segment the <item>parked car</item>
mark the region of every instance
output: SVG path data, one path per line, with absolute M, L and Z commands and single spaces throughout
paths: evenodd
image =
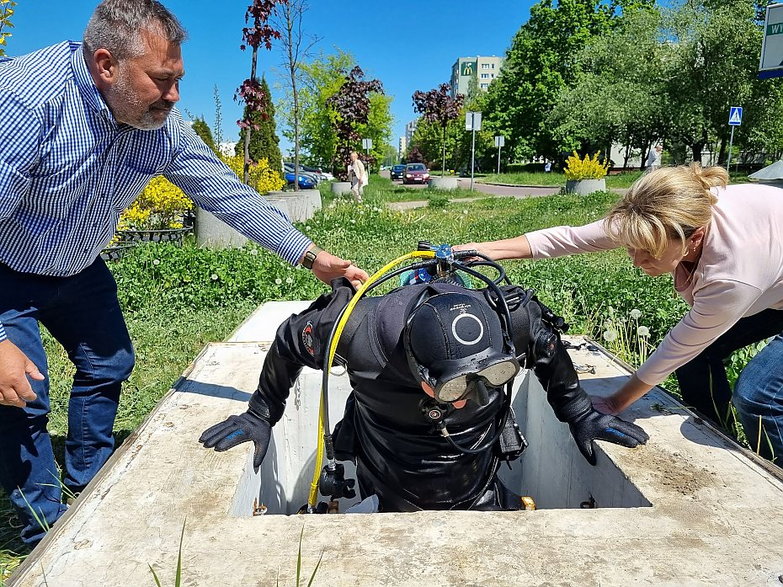
M 315 167 L 300 165 L 300 170 L 303 170 L 308 173 L 314 175 L 318 177 L 319 181 L 330 181 L 334 179 L 333 174 L 322 171 L 322 169 Z
M 304 166 L 300 165 L 299 168 L 300 176 L 307 176 L 310 180 L 316 184 L 320 182 L 321 180 L 320 176 L 314 173 L 307 172 L 304 170 Z M 290 183 L 293 183 L 293 175 L 295 170 L 293 164 L 285 162 L 284 167 L 286 174 L 291 174 L 291 179 Z
M 402 184 L 415 183 L 426 183 L 430 177 L 429 172 L 425 165 L 422 163 L 410 163 L 405 166 L 404 174 L 402 178 Z
M 317 182 L 314 177 L 308 174 L 300 174 L 298 177 L 298 183 L 300 188 L 305 189 L 313 189 L 317 187 Z M 286 171 L 284 175 L 285 180 L 290 187 L 294 184 L 295 173 Z
M 390 177 L 392 180 L 399 179 L 403 179 L 403 177 L 406 166 L 402 164 L 398 164 L 391 167 L 390 173 Z

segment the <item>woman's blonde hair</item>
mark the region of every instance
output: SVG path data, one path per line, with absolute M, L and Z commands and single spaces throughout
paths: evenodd
M 722 167 L 703 168 L 696 162 L 689 166 L 668 167 L 655 170 L 636 181 L 623 198 L 608 214 L 606 220 L 606 230 L 621 246 L 646 251 L 658 259 L 671 240 L 685 241 L 695 230 L 710 223 L 712 216 L 712 206 L 718 200 L 709 188 L 728 185 L 729 175 Z

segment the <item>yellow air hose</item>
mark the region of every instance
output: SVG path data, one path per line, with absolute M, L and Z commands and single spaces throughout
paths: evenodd
M 322 368 L 330 371 L 341 335 L 355 306 L 371 285 L 395 266 L 407 260 L 417 258 L 434 258 L 434 251 L 415 251 L 399 257 L 390 262 L 375 273 L 362 285 L 347 306 L 336 328 L 332 343 L 329 349 L 327 361 Z M 323 388 L 322 390 L 319 411 L 318 434 L 318 442 L 313 476 L 308 499 L 308 507 L 311 511 L 317 504 L 318 485 L 324 452 L 324 414 L 325 408 Z

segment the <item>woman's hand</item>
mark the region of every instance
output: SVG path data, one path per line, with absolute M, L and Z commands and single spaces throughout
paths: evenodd
M 615 415 L 622 412 L 651 390 L 653 386 L 647 384 L 642 381 L 634 374 L 629 379 L 620 389 L 613 394 L 605 397 L 591 396 L 591 400 L 595 409 L 603 413 Z

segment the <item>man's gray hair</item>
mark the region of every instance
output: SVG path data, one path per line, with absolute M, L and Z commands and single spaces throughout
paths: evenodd
M 187 33 L 174 15 L 157 0 L 104 0 L 96 8 L 86 28 L 83 39 L 84 51 L 90 54 L 101 48 L 107 49 L 115 59 L 120 60 L 137 56 L 143 52 L 142 40 L 139 33 L 143 30 L 152 30 L 161 34 L 171 43 L 180 44 L 186 39 Z

